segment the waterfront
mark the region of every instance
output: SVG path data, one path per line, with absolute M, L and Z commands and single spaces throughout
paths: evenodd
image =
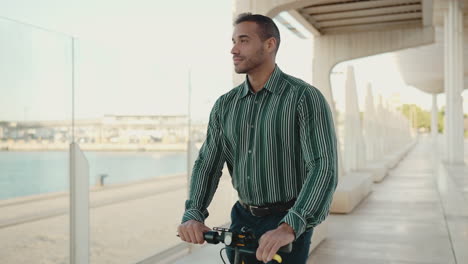
M 67 151 L 52 151 L 6 152 L 0 151 L 0 200 L 24 196 L 63 191 L 67 191 L 69 186 L 69 155 Z M 98 181 L 99 175 L 104 174 L 108 175 L 104 180 L 104 184 L 115 184 L 126 183 L 155 177 L 186 173 L 186 152 L 102 152 L 86 151 L 85 154 L 89 162 L 90 168 L 90 185 L 95 185 Z

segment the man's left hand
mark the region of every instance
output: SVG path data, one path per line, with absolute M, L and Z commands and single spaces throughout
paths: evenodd
M 262 235 L 259 241 L 259 246 L 256 252 L 256 257 L 259 261 L 263 261 L 265 263 L 272 260 L 272 259 L 279 249 L 280 248 L 293 242 L 295 238 L 295 233 L 291 226 L 283 222 L 280 226 L 273 230 L 268 231 Z

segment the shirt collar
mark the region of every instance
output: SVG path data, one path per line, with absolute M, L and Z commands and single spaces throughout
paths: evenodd
M 280 93 L 281 89 L 280 82 L 282 79 L 284 73 L 283 73 L 277 65 L 275 65 L 274 71 L 273 71 L 268 80 L 265 84 L 263 88 L 274 94 L 276 93 Z M 239 98 L 242 98 L 246 96 L 250 91 L 250 86 L 248 81 L 248 77 L 246 75 L 246 78 L 242 85 L 242 87 L 240 90 Z

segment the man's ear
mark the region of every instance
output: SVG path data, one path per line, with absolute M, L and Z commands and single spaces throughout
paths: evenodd
M 265 41 L 267 50 L 270 52 L 274 52 L 276 49 L 276 47 L 277 43 L 275 38 L 273 37 L 270 38 Z

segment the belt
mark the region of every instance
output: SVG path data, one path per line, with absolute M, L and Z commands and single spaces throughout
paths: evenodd
M 273 214 L 277 214 L 285 212 L 289 210 L 294 204 L 296 200 L 296 199 L 291 200 L 285 203 L 281 203 L 273 204 L 262 206 L 255 206 L 246 204 L 242 201 L 239 198 L 239 201 L 240 205 L 250 212 L 253 216 L 261 217 Z

